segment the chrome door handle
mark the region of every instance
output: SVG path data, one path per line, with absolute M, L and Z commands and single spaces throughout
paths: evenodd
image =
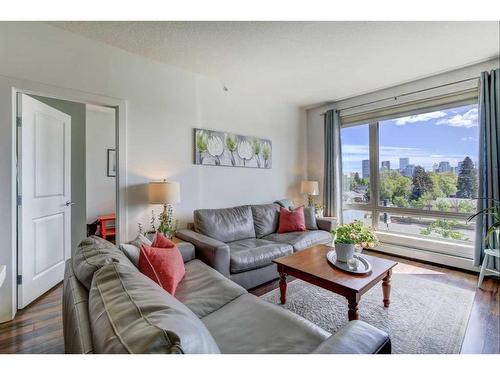
M 75 202 L 66 201 L 65 206 L 71 206 L 77 203 Z

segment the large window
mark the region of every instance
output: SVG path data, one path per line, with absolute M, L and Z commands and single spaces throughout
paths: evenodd
M 466 223 L 466 218 L 475 211 L 478 185 L 477 169 L 478 157 L 478 107 L 476 103 L 463 104 L 452 107 L 448 106 L 430 111 L 376 121 L 371 121 L 367 124 L 344 126 L 341 131 L 343 179 L 343 218 L 345 222 L 360 218 L 367 223 L 368 217 L 383 239 L 390 239 L 391 243 L 397 244 L 399 234 L 401 245 L 408 244 L 408 237 L 413 237 L 412 246 L 440 252 L 449 252 L 447 246 L 439 246 L 445 243 L 454 243 L 462 249 L 454 255 L 471 258 L 474 238 L 474 223 Z

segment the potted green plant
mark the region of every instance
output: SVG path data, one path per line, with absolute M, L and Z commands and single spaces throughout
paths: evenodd
M 351 223 L 341 225 L 332 231 L 334 245 L 337 255 L 337 260 L 341 262 L 346 262 L 353 258 L 356 246 L 363 248 L 368 247 L 373 247 L 378 244 L 378 240 L 372 228 L 366 227 L 360 220 L 356 220 Z
M 486 247 L 491 246 L 492 248 L 494 244 L 490 242 L 494 234 L 497 240 L 497 246 L 500 246 L 500 201 L 493 199 L 487 199 L 492 202 L 491 206 L 485 208 L 481 210 L 470 216 L 466 221 L 469 222 L 479 215 L 489 215 L 493 218 L 492 223 L 486 230 L 485 238 L 484 239 Z

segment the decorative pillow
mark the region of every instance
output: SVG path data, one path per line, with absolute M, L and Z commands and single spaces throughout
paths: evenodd
M 304 208 L 305 207 L 301 206 L 293 210 L 289 210 L 282 207 L 280 210 L 279 225 L 277 233 L 283 233 L 301 231 L 306 231 L 304 212 Z
M 142 234 L 138 234 L 135 239 L 125 244 L 120 244 L 119 248 L 136 267 L 138 267 L 138 265 L 140 250 L 141 245 L 144 244 L 150 246 L 152 245 L 152 242 Z
M 294 205 L 292 201 L 289 199 L 285 199 L 287 198 L 283 199 L 282 199 L 274 201 L 273 203 L 277 204 L 281 207 L 287 208 L 290 209 L 294 209 Z
M 138 248 L 140 249 L 141 245 L 144 244 L 151 246 L 152 242 L 145 236 L 141 234 L 138 234 L 136 238 L 128 243 L 134 245 Z
M 171 248 L 175 247 L 175 243 L 166 237 L 161 233 L 160 232 L 156 232 L 151 247 L 160 248 Z
M 138 269 L 144 274 L 154 281 L 173 296 L 179 283 L 185 275 L 185 267 L 181 253 L 175 245 L 171 248 L 156 248 L 142 244 L 140 253 Z
M 315 213 L 315 208 L 313 207 L 305 207 L 304 210 L 305 225 L 307 230 L 317 230 L 318 228 Z

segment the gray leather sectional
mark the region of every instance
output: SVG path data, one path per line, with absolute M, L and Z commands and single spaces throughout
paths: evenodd
M 194 248 L 189 243 L 178 245 L 185 263 L 186 273 L 173 297 L 138 270 L 130 260 L 114 245 L 98 237 L 90 237 L 80 244 L 71 260 L 66 263 L 63 298 L 63 315 L 65 351 L 69 353 L 278 353 L 390 353 L 390 341 L 387 334 L 361 321 L 350 322 L 333 336 L 310 322 L 280 307 L 266 302 L 248 293 L 245 289 L 194 257 Z
M 315 218 L 311 211 L 305 211 L 308 230 L 302 232 L 276 233 L 278 228 L 280 205 L 274 204 L 250 205 L 219 209 L 202 209 L 194 211 L 194 218 L 193 229 L 184 229 L 177 231 L 176 236 L 195 245 L 197 257 L 230 279 L 247 289 L 254 287 L 279 277 L 275 266 L 272 261 L 280 257 L 285 256 L 318 244 L 331 243 L 332 239 L 331 231 L 335 225 L 335 221 L 328 218 Z

